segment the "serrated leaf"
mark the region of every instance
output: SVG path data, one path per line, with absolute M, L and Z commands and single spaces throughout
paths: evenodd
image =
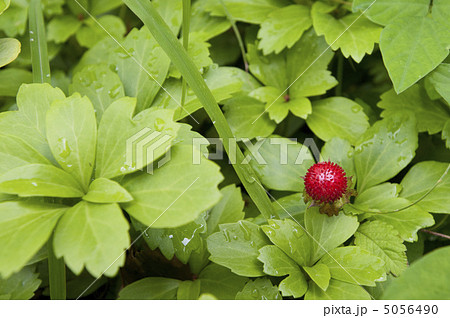
M 413 159 L 418 143 L 416 124 L 414 118 L 403 116 L 393 116 L 377 122 L 364 133 L 359 140 L 355 148 L 354 162 L 358 181 L 357 187 L 358 192 L 362 192 L 366 189 L 372 186 L 388 180 L 393 177 L 405 167 Z
M 133 197 L 118 183 L 112 180 L 107 179 L 103 178 L 98 178 L 93 181 L 89 186 L 87 194 L 83 196 L 83 200 L 88 201 L 94 203 L 109 203 L 128 202 L 133 200 Z
M 151 35 L 149 30 L 145 27 L 139 30 L 133 29 L 128 35 L 121 45 L 128 51 L 126 52 L 121 48 L 117 49 L 111 58 L 111 62 L 116 65 L 117 72 L 124 86 L 126 96 L 137 97 L 137 111 L 142 111 L 150 106 L 164 81 L 168 72 L 170 64 L 170 60 L 156 41 Z
M 450 87 L 450 64 L 446 63 L 442 63 L 441 65 L 437 67 L 434 71 L 427 76 L 427 78 L 437 92 L 445 99 L 448 104 L 450 104 L 450 90 L 447 88 Z
M 41 283 L 41 279 L 38 279 L 39 273 L 35 273 L 35 266 L 27 266 L 20 271 L 14 274 L 7 279 L 0 278 L 0 299 L 9 300 L 27 300 L 33 297 L 35 292 L 38 288 Z
M 2 38 L 4 39 L 0 39 L 0 68 L 10 63 L 15 60 L 18 56 L 21 50 L 21 44 L 18 40 L 11 38 Z
M 313 103 L 312 110 L 313 108 L 312 114 L 309 115 L 306 121 L 310 129 L 320 138 L 325 141 L 327 141 L 334 137 L 340 137 L 348 140 L 351 144 L 355 144 L 359 137 L 366 131 L 369 126 L 368 118 L 365 114 L 362 107 L 358 104 L 349 99 L 342 97 L 330 97 Z
M 0 112 L 0 133 L 7 135 L 12 135 L 21 139 L 26 143 L 37 150 L 49 160 L 54 160 L 49 148 L 47 141 L 45 123 L 46 114 L 51 105 L 55 101 L 65 99 L 63 92 L 58 88 L 54 88 L 47 84 L 23 84 L 20 88 L 17 97 L 17 103 L 19 111 Z
M 133 220 L 133 224 L 136 229 L 144 234 L 143 238 L 150 248 L 154 250 L 158 248 L 165 257 L 169 260 L 173 259 L 174 255 L 181 262 L 185 264 L 190 260 L 191 253 L 202 250 L 206 247 L 206 245 L 201 234 L 205 233 L 207 228 L 205 218 L 205 214 L 203 213 L 194 221 L 180 227 L 164 229 L 157 229 L 143 225 Z
M 385 279 L 384 261 L 378 257 L 371 254 L 358 246 L 347 246 L 345 247 L 340 247 L 333 250 L 328 254 L 322 257 L 318 264 L 326 264 L 331 272 L 331 278 L 353 284 L 371 286 L 375 286 L 375 282 Z
M 406 248 L 402 243 L 403 241 L 398 234 L 398 233 L 392 226 L 381 221 L 371 221 L 365 223 L 360 226 L 355 234 L 355 244 L 363 249 L 380 258 L 385 262 L 385 272 L 391 272 L 398 277 L 407 267 L 407 261 L 405 252 Z
M 249 158 L 251 166 L 255 171 L 264 186 L 276 190 L 301 192 L 304 187 L 303 182 L 299 181 L 305 175 L 307 170 L 314 162 L 313 157 L 308 147 L 286 138 L 279 137 L 275 135 L 271 137 L 255 143 L 248 147 L 246 154 Z
M 230 28 L 231 24 L 229 20 L 225 17 L 220 17 L 212 16 L 204 9 L 207 5 L 205 1 L 199 2 L 197 1 L 192 4 L 191 12 L 192 12 L 190 23 L 190 33 L 200 39 L 207 41 L 212 38 L 224 32 Z
M 433 161 L 425 161 L 416 164 L 411 168 L 401 182 L 402 189 L 400 196 L 414 202 L 423 196 L 429 190 L 433 187 L 442 175 L 448 166 L 448 163 L 445 163 Z M 430 212 L 450 214 L 450 174 L 447 174 L 441 182 L 439 182 L 435 189 L 419 202 L 416 204 L 423 209 Z
M 171 148 L 171 159 L 162 166 L 154 171 L 152 175 L 145 173 L 136 173 L 125 180 L 121 183 L 133 197 L 134 201 L 123 205 L 124 209 L 131 215 L 145 225 L 150 225 L 154 228 L 171 228 L 186 224 L 194 220 L 203 212 L 210 208 L 220 200 L 220 193 L 217 187 L 223 178 L 220 172 L 219 166 L 205 158 L 198 149 L 188 146 L 178 145 Z M 199 164 L 192 164 L 193 158 L 198 158 Z
M 303 267 L 304 271 L 308 274 L 312 281 L 323 290 L 326 291 L 329 285 L 330 279 L 331 278 L 330 273 L 328 266 L 323 263 L 318 263 L 311 267 Z
M 74 16 L 70 15 L 64 15 L 60 16 L 55 16 L 47 25 L 47 41 L 53 41 L 56 43 L 63 43 L 67 41 L 70 37 L 76 33 L 78 29 L 82 26 L 82 22 Z
M 400 277 L 396 279 L 390 284 L 382 295 L 382 299 L 391 299 L 428 300 L 447 299 L 450 292 L 450 282 L 448 274 L 448 266 L 444 265 L 450 263 L 450 246 L 437 249 L 426 255 L 410 266 Z
M 426 91 L 422 87 L 417 84 L 415 84 L 400 94 L 397 95 L 393 89 L 381 95 L 381 101 L 376 105 L 384 110 L 381 114 L 382 117 L 386 118 L 401 114 L 401 113 L 410 112 L 416 116 L 418 131 L 422 132 L 426 131 L 430 134 L 434 134 L 441 131 L 447 119 L 450 119 L 450 115 L 441 105 L 438 101 L 431 101 L 428 97 Z
M 8 278 L 12 273 L 17 272 L 30 260 L 47 241 L 51 234 L 60 216 L 65 212 L 67 208 L 61 205 L 46 204 L 30 201 L 11 201 L 0 203 L 0 244 L 2 248 L 0 251 L 0 273 L 3 278 Z
M 226 16 L 228 12 L 235 20 L 250 23 L 260 24 L 267 15 L 278 8 L 290 3 L 286 0 L 248 0 L 244 1 L 240 0 L 222 0 L 223 2 L 212 0 L 208 0 L 204 8 L 214 16 Z
M 446 30 L 441 24 L 429 17 L 409 17 L 398 20 L 391 24 L 385 27 L 381 34 L 380 41 L 380 47 L 384 62 L 394 86 L 396 92 L 401 93 L 435 68 L 446 58 L 449 53 L 446 42 Z M 423 36 L 426 34 L 430 36 Z
M 318 35 L 324 35 L 327 42 L 335 52 L 340 48 L 343 55 L 347 58 L 351 56 L 358 64 L 366 54 L 371 54 L 375 43 L 378 43 L 382 28 L 369 20 L 360 14 L 348 14 L 338 20 L 328 13 L 334 10 L 337 6 L 331 6 L 321 2 L 316 2 L 312 7 L 311 13 L 314 29 Z
M 270 243 L 258 225 L 245 221 L 239 221 L 235 223 L 220 225 L 220 231 L 209 236 L 207 240 L 208 250 L 211 254 L 210 259 L 213 262 L 231 269 L 231 271 L 239 275 L 251 277 L 263 276 L 262 265 L 257 259 L 259 254 L 258 249 Z
M 318 286 L 314 282 L 310 281 L 308 291 L 305 296 L 305 300 L 371 300 L 370 295 L 360 286 L 351 284 L 337 280 L 331 279 L 328 287 L 326 291 L 324 291 Z
M 69 87 L 70 94 L 77 92 L 88 97 L 93 104 L 96 113 L 97 123 L 99 123 L 104 112 L 109 105 L 116 100 L 125 96 L 123 85 L 118 75 L 110 69 L 108 65 L 104 64 L 96 64 L 92 65 L 87 65 L 73 76 L 72 83 Z
M 311 240 L 309 236 L 302 227 L 294 221 L 287 219 L 285 220 L 268 220 L 268 225 L 262 225 L 261 228 L 271 241 L 274 244 L 299 265 L 306 266 L 310 264 L 310 260 Z
M 258 258 L 260 261 L 264 263 L 264 273 L 273 276 L 284 276 L 288 275 L 279 285 L 279 289 L 283 296 L 293 296 L 294 298 L 298 298 L 304 295 L 307 289 L 307 283 L 305 278 L 298 265 L 279 248 L 272 245 L 268 245 L 259 250 L 260 254 Z
M 257 279 L 249 281 L 240 292 L 238 292 L 236 296 L 236 300 L 281 300 L 282 298 L 277 287 L 272 285 L 272 282 L 267 278 L 257 278 Z
M 0 176 L 0 192 L 11 194 L 16 194 L 23 197 L 38 196 L 73 198 L 83 197 L 84 191 L 80 184 L 68 173 L 63 170 L 50 165 L 42 164 L 29 164 L 11 170 Z
M 218 299 L 229 300 L 234 300 L 237 294 L 244 286 L 248 282 L 248 278 L 240 276 L 233 274 L 230 270 L 226 268 L 213 263 L 204 268 L 202 272 L 199 275 L 199 279 L 201 282 L 201 294 L 210 294 Z
M 192 58 L 200 73 L 204 73 L 204 70 L 209 66 L 213 64 L 213 62 L 210 57 L 209 49 L 210 45 L 208 42 L 202 41 L 193 36 L 190 36 L 187 51 L 188 55 Z M 170 77 L 181 78 L 181 74 L 177 68 L 172 64 L 171 65 L 168 76 Z
M 65 262 L 72 272 L 79 275 L 85 267 L 93 277 L 98 277 L 103 274 L 110 277 L 114 276 L 125 261 L 125 256 L 124 251 L 129 247 L 130 241 L 128 233 L 129 225 L 120 208 L 117 204 L 98 204 L 81 201 L 66 212 L 57 225 L 53 243 L 55 254 L 58 258 L 63 256 Z
M 95 161 L 95 154 L 97 135 L 97 127 L 94 109 L 90 100 L 86 97 L 82 97 L 76 93 L 70 97 L 53 103 L 46 116 L 46 127 L 47 139 L 51 150 L 54 157 L 61 167 L 79 181 L 85 191 L 90 183 Z
M 181 281 L 175 279 L 160 277 L 147 277 L 131 284 L 122 289 L 119 294 L 119 300 L 176 300 L 177 290 L 181 282 Z
M 311 260 L 310 264 L 314 264 L 319 259 L 330 251 L 344 243 L 348 239 L 355 233 L 359 225 L 357 218 L 353 216 L 349 216 L 343 213 L 336 216 L 329 217 L 328 215 L 319 213 L 318 208 L 310 208 L 306 210 L 305 217 L 305 226 L 306 230 L 312 238 L 311 256 Z
M 52 164 L 35 149 L 26 143 L 23 139 L 10 135 L 6 135 L 0 134 L 0 176 L 5 173 L 12 169 L 26 165 L 35 163 L 40 164 Z
M 265 137 L 270 135 L 276 129 L 276 123 L 270 119 L 267 113 L 265 113 L 265 104 L 253 98 L 245 96 L 233 98 L 225 103 L 224 107 L 225 117 L 233 133 L 236 138 L 245 138 L 252 139 L 256 137 Z
M 286 47 L 290 48 L 299 40 L 304 31 L 308 29 L 313 24 L 310 15 L 310 10 L 308 7 L 301 5 L 290 5 L 271 12 L 261 25 L 258 36 L 261 40 L 257 48 L 262 49 L 265 55 L 275 52 L 277 54 L 281 52 Z
M 124 97 L 112 103 L 105 112 L 100 123 L 98 132 L 96 172 L 96 177 L 112 178 L 134 172 L 141 169 L 155 161 L 165 153 L 175 137 L 180 126 L 173 121 L 173 112 L 169 110 L 155 109 L 149 109 L 138 114 L 133 118 L 136 102 L 135 98 Z M 148 148 L 155 147 L 151 154 L 148 153 Z M 142 155 L 138 155 L 138 150 L 142 151 Z M 132 160 L 126 160 L 130 155 Z M 148 154 L 144 156 L 144 149 Z M 120 130 L 116 128 L 120 126 Z

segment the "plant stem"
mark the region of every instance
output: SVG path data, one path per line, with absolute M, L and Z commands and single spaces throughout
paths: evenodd
M 48 59 L 47 45 L 44 22 L 41 4 L 41 0 L 31 0 L 30 5 L 29 19 L 30 39 L 31 55 L 32 59 L 33 81 L 35 83 L 51 83 L 49 60 Z M 65 265 L 63 259 L 57 259 L 53 251 L 53 234 L 49 239 L 47 244 L 48 258 L 48 265 L 50 292 L 50 296 L 52 300 L 62 300 L 66 299 L 66 286 Z
M 191 10 L 191 0 L 183 0 L 183 15 L 182 32 L 183 46 L 187 53 L 188 50 L 189 42 L 189 37 Z M 185 104 L 186 92 L 187 88 L 186 81 L 184 76 L 182 76 L 182 90 L 181 101 L 181 105 L 183 108 Z
M 224 10 L 227 17 L 231 24 L 233 30 L 237 39 L 241 52 L 241 53 L 243 59 L 245 71 L 248 72 L 249 70 L 249 65 L 246 57 L 246 53 L 244 44 L 240 33 L 239 30 L 236 25 L 236 22 L 231 14 L 228 10 L 223 0 L 219 0 Z
M 188 55 L 181 44 L 155 9 L 150 1 L 132 0 L 124 0 L 124 2 L 144 23 L 174 64 L 185 78 L 190 87 L 196 95 L 214 124 L 217 131 L 222 140 L 225 149 L 232 162 L 235 170 L 243 185 L 263 216 L 266 218 L 272 218 L 276 216 L 269 198 L 264 190 L 258 186 L 258 177 L 249 164 L 241 164 L 244 160 L 244 155 L 238 146 L 235 138 L 222 112 L 215 99 L 193 61 Z
M 447 235 L 440 233 L 424 229 L 423 229 L 420 231 L 427 233 L 428 233 L 435 236 L 441 237 L 447 239 L 449 239 L 450 241 L 450 236 L 448 235 Z

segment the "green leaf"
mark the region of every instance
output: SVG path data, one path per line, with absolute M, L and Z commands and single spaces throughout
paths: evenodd
M 414 202 L 420 198 L 430 189 L 434 186 L 447 168 L 448 164 L 434 161 L 425 161 L 416 164 L 411 168 L 401 182 L 402 189 L 400 196 Z M 431 193 L 427 195 L 424 199 L 416 204 L 425 210 L 430 212 L 450 214 L 450 198 L 449 194 L 450 188 L 450 176 L 448 173 Z
M 201 282 L 200 280 L 192 281 L 186 280 L 188 281 L 182 281 L 179 286 L 178 288 L 177 295 L 177 300 L 196 300 L 199 298 L 200 292 Z
M 437 1 L 432 3 L 432 15 L 434 19 L 440 23 L 448 28 L 450 27 L 449 19 L 450 17 L 450 13 L 449 15 L 450 9 L 450 4 L 448 1 L 442 0 L 444 1 Z
M 329 285 L 330 279 L 331 278 L 330 274 L 330 270 L 327 265 L 326 265 L 322 263 L 318 263 L 311 267 L 303 267 L 303 268 L 307 274 L 308 274 L 312 281 L 324 291 L 326 291 Z
M 46 132 L 49 145 L 54 157 L 61 167 L 79 181 L 85 191 L 87 190 L 90 182 L 95 161 L 95 154 L 97 135 L 97 127 L 94 109 L 90 100 L 86 97 L 81 97 L 77 92 L 73 95 L 63 100 L 54 102 L 47 113 L 46 120 Z
M 312 7 L 311 13 L 314 29 L 318 35 L 324 35 L 327 42 L 335 52 L 340 48 L 343 55 L 347 58 L 350 56 L 358 63 L 362 60 L 365 54 L 371 54 L 375 43 L 378 43 L 382 28 L 369 20 L 360 14 L 348 14 L 337 20 L 329 13 L 334 10 L 337 6 L 331 6 L 321 2 L 316 2 Z
M 413 159 L 418 143 L 416 124 L 414 118 L 402 116 L 393 116 L 377 122 L 364 133 L 359 140 L 355 148 L 354 160 L 358 182 L 358 192 L 362 192 L 366 189 L 372 186 L 383 182 L 393 177 L 405 167 Z
M 210 55 L 209 49 L 210 45 L 208 42 L 202 41 L 194 37 L 190 36 L 188 46 L 187 52 L 194 62 L 197 68 L 200 73 L 204 73 L 204 70 L 209 66 L 213 64 L 212 58 L 211 60 Z M 170 77 L 181 78 L 181 74 L 177 68 L 172 64 L 171 65 L 168 76 Z M 216 68 L 215 64 L 212 68 Z
M 171 148 L 171 159 L 161 167 L 155 170 L 153 175 L 145 173 L 137 173 L 124 180 L 122 184 L 133 197 L 134 201 L 122 205 L 127 212 L 142 223 L 155 228 L 171 228 L 186 224 L 196 219 L 200 214 L 215 205 L 220 200 L 220 193 L 217 187 L 223 178 L 220 172 L 219 166 L 205 158 L 198 149 L 188 146 L 178 145 Z M 198 159 L 198 164 L 191 163 L 194 158 Z
M 298 265 L 306 266 L 310 264 L 311 241 L 309 235 L 305 231 L 303 227 L 290 219 L 284 220 L 268 220 L 268 225 L 262 225 L 261 228 L 271 241 L 274 244 L 282 250 L 287 255 L 294 260 Z
M 0 96 L 15 97 L 21 85 L 26 83 L 30 83 L 33 81 L 32 77 L 32 73 L 27 70 L 16 68 L 8 67 L 8 68 L 0 70 Z
M 196 251 L 201 251 L 205 249 L 206 245 L 201 235 L 206 232 L 206 227 L 207 229 L 204 212 L 194 221 L 180 227 L 164 229 L 157 229 L 143 225 L 133 220 L 134 227 L 140 232 L 143 232 L 144 236 L 143 237 L 148 246 L 153 250 L 158 248 L 161 252 L 168 260 L 172 260 L 174 256 L 185 265 L 189 261 L 191 254 Z
M 365 114 L 362 107 L 358 104 L 350 100 L 343 97 L 331 97 L 314 102 L 312 114 L 309 115 L 306 121 L 310 129 L 320 138 L 325 141 L 327 141 L 334 137 L 340 137 L 349 141 L 352 145 L 355 144 L 359 137 L 366 131 L 369 126 L 368 118 Z
M 378 257 L 371 254 L 365 250 L 357 246 L 348 246 L 346 247 L 340 247 L 333 250 L 321 258 L 318 264 L 324 264 L 328 266 L 332 278 L 338 280 L 353 284 L 371 286 L 375 286 L 375 282 L 385 280 L 386 277 L 384 267 L 384 261 Z
M 305 296 L 305 300 L 371 300 L 370 295 L 360 286 L 348 283 L 333 279 L 331 279 L 328 287 L 326 291 L 324 291 L 318 286 L 314 282 L 310 281 L 308 290 Z
M 97 16 L 112 10 L 122 5 L 122 1 L 120 0 L 90 0 L 90 13 L 95 16 Z
M 11 194 L 17 194 L 24 197 L 35 196 L 59 197 L 72 198 L 82 197 L 84 194 L 83 189 L 79 183 L 69 174 L 63 170 L 50 165 L 42 164 L 30 164 L 15 168 L 0 176 L 0 192 Z
M 286 47 L 290 48 L 299 40 L 304 31 L 308 29 L 313 24 L 310 15 L 310 10 L 307 6 L 299 5 L 290 5 L 271 12 L 261 25 L 258 36 L 261 40 L 258 46 L 259 49 L 263 50 L 265 56 L 273 52 L 277 54 L 281 52 Z
M 170 64 L 170 60 L 156 41 L 151 35 L 147 28 L 143 27 L 141 30 L 133 29 L 128 35 L 122 44 L 122 48 L 115 50 L 111 62 L 116 65 L 116 69 L 125 89 L 126 96 L 137 97 L 137 112 L 141 111 L 149 107 L 159 90 L 165 79 L 169 69 Z
M 6 135 L 0 134 L 0 176 L 5 173 L 12 169 L 34 163 L 41 164 L 49 164 L 51 163 L 36 150 L 27 144 L 24 140 L 14 136 L 10 135 Z
M 11 38 L 3 38 L 5 39 L 0 39 L 0 67 L 2 67 L 10 63 L 16 59 L 19 54 L 21 50 L 21 44 L 18 40 Z
M 47 141 L 45 123 L 47 111 L 53 102 L 58 100 L 62 100 L 66 97 L 60 89 L 51 87 L 49 84 L 23 84 L 20 88 L 17 97 L 17 104 L 20 111 L 13 111 L 0 113 L 0 133 L 7 135 L 12 135 L 21 139 L 37 150 L 48 159 L 53 160 Z
M 119 300 L 175 300 L 177 295 L 177 291 L 181 281 L 175 279 L 160 277 L 148 277 L 137 281 L 127 286 L 119 292 Z
M 357 218 L 353 216 L 349 216 L 343 213 L 336 216 L 329 217 L 328 215 L 319 213 L 318 208 L 310 208 L 306 210 L 305 217 L 305 224 L 306 230 L 312 237 L 311 261 L 310 264 L 313 264 L 323 256 L 342 244 L 354 234 L 358 228 L 359 224 Z
M 248 278 L 240 276 L 233 274 L 230 270 L 226 268 L 213 263 L 204 268 L 202 272 L 200 273 L 199 278 L 201 282 L 201 294 L 210 294 L 214 296 L 218 299 L 227 300 L 234 300 L 237 293 L 243 289 L 244 285 L 248 282 Z
M 264 186 L 276 190 L 301 192 L 304 187 L 301 177 L 305 176 L 308 168 L 315 162 L 308 147 L 286 138 L 279 137 L 274 135 L 274 136 L 258 142 L 247 147 L 246 153 L 249 157 L 251 167 L 253 168 Z
M 445 140 L 446 140 L 446 147 L 449 148 L 450 148 L 450 119 L 448 119 L 442 131 L 442 139 Z
M 10 5 L 10 0 L 0 0 L 0 16 Z
M 249 281 L 240 292 L 238 292 L 236 296 L 236 300 L 281 300 L 282 298 L 277 287 L 272 285 L 272 282 L 267 278 L 257 278 L 257 279 Z
M 424 16 L 429 12 L 430 1 L 426 0 L 398 0 L 394 1 L 388 0 L 379 0 L 375 1 L 371 0 L 353 0 L 353 11 L 361 10 L 362 11 L 369 9 L 364 13 L 368 18 L 374 22 L 382 25 L 386 25 L 396 21 L 401 18 L 405 17 Z M 433 4 L 434 7 L 437 4 Z M 438 3 L 442 1 L 437 1 Z
M 448 88 L 450 85 L 450 64 L 446 63 L 443 63 L 435 69 L 427 78 L 434 88 L 446 101 L 446 102 L 450 104 L 450 91 Z
M 264 263 L 264 273 L 273 276 L 279 276 L 279 277 L 288 275 L 279 285 L 278 287 L 283 296 L 293 296 L 294 298 L 298 298 L 304 295 L 307 289 L 307 282 L 298 265 L 279 248 L 272 245 L 268 245 L 259 250 L 260 254 L 258 258 L 260 261 Z
M 89 186 L 88 192 L 84 197 L 83 195 L 83 200 L 88 201 L 94 203 L 109 203 L 128 202 L 133 200 L 133 197 L 118 183 L 112 180 L 107 179 L 103 178 L 99 178 L 94 180 Z
M 27 266 L 20 271 L 14 274 L 7 279 L 0 278 L 0 299 L 9 300 L 27 300 L 33 297 L 35 292 L 41 284 L 41 280 L 38 279 L 39 273 L 35 273 L 35 269 L 34 266 Z
M 60 16 L 56 16 L 48 23 L 47 28 L 47 41 L 53 41 L 56 43 L 63 43 L 67 41 L 70 37 L 76 33 L 78 29 L 82 26 L 82 22 L 78 19 L 71 15 L 64 15 Z
M 355 234 L 355 244 L 363 249 L 380 258 L 385 262 L 385 271 L 390 272 L 397 276 L 402 273 L 407 266 L 407 261 L 405 252 L 406 248 L 402 243 L 403 241 L 398 234 L 398 233 L 392 226 L 381 221 L 371 221 L 365 223 L 360 226 Z
M 238 222 L 244 218 L 245 214 L 243 211 L 244 206 L 244 202 L 242 198 L 241 189 L 232 184 L 225 187 L 220 190 L 222 195 L 222 199 L 213 207 L 209 213 L 207 220 L 207 233 L 211 234 L 219 230 L 219 225 L 221 224 Z
M 353 159 L 354 153 L 354 149 L 348 140 L 337 137 L 333 137 L 326 142 L 322 149 L 321 154 L 323 160 L 327 160 L 335 163 L 339 165 L 343 168 L 346 173 L 346 177 L 353 177 L 352 182 L 355 183 L 356 179 L 354 164 Z
M 220 225 L 220 231 L 209 236 L 207 240 L 208 250 L 211 254 L 209 259 L 213 262 L 231 269 L 231 271 L 239 275 L 251 277 L 263 276 L 262 264 L 257 259 L 259 254 L 258 250 L 269 243 L 266 237 L 258 226 L 247 221 L 239 221 L 235 223 Z
M 165 153 L 176 135 L 180 125 L 172 121 L 173 112 L 169 110 L 150 109 L 140 113 L 133 118 L 136 102 L 135 98 L 124 97 L 112 103 L 103 114 L 98 131 L 96 173 L 96 177 L 112 178 L 134 172 L 141 169 L 155 161 Z M 153 154 L 149 154 L 148 148 L 154 148 Z M 143 152 L 140 156 L 138 150 Z M 145 150 L 148 155 L 143 155 Z M 120 130 L 116 128 L 120 126 Z
M 417 122 L 418 131 L 422 132 L 426 131 L 430 134 L 434 134 L 442 130 L 446 120 L 450 118 L 449 113 L 442 107 L 438 101 L 431 101 L 428 96 L 424 88 L 423 88 L 417 84 L 412 86 L 401 94 L 397 95 L 393 89 L 381 95 L 381 100 L 377 105 L 384 110 L 380 115 L 385 118 L 391 117 L 402 113 L 409 112 L 415 115 Z
M 200 2 L 197 1 L 192 4 L 191 11 L 190 34 L 202 40 L 207 41 L 221 34 L 230 28 L 231 24 L 227 18 L 212 16 L 203 9 L 207 6 L 207 2 L 202 1 Z
M 244 1 L 240 0 L 222 0 L 222 2 L 211 0 L 207 0 L 207 4 L 205 5 L 205 9 L 210 12 L 212 16 L 226 16 L 226 9 L 235 20 L 250 23 L 261 24 L 266 16 L 278 8 L 283 7 L 290 3 L 286 0 L 248 0 Z
M 130 239 L 128 234 L 129 224 L 123 215 L 121 210 L 117 204 L 96 204 L 82 201 L 67 211 L 61 219 L 56 229 L 54 239 L 54 248 L 55 254 L 58 258 L 63 257 L 65 262 L 70 269 L 78 276 L 85 266 L 91 275 L 98 277 L 104 274 L 111 277 L 116 275 L 118 270 L 125 263 L 125 250 L 129 247 Z
M 183 9 L 182 2 L 178 0 L 156 0 L 152 2 L 156 9 L 175 35 L 178 35 L 182 22 L 182 13 Z
M 238 139 L 243 138 L 247 138 L 252 139 L 256 137 L 265 137 L 270 135 L 276 128 L 276 123 L 269 118 L 268 114 L 264 113 L 265 109 L 265 104 L 253 98 L 245 96 L 240 97 L 232 98 L 225 103 L 224 107 L 225 117 L 233 133 Z
M 0 203 L 0 244 L 2 248 L 0 251 L 0 273 L 3 278 L 8 278 L 12 273 L 17 272 L 29 261 L 48 240 L 60 216 L 66 211 L 66 207 L 59 205 L 47 204 L 30 201 L 10 201 Z
M 450 247 L 446 246 L 433 251 L 417 261 L 413 264 L 398 278 L 393 281 L 382 295 L 382 299 L 390 299 L 427 300 L 447 299 L 450 292 L 450 279 L 448 275 L 448 267 L 444 264 L 449 264 L 450 260 Z
M 447 56 L 449 52 L 447 46 L 447 30 L 439 23 L 429 17 L 410 17 L 397 20 L 385 27 L 381 34 L 380 41 L 380 47 L 383 57 L 384 62 L 394 86 L 396 92 L 401 93 L 438 66 Z
M 3 30 L 8 37 L 13 37 L 19 34 L 24 34 L 27 25 L 28 11 L 29 5 L 28 1 L 13 1 L 7 10 L 3 12 L 0 16 L 0 30 Z
M 77 40 L 80 45 L 89 48 L 93 47 L 96 43 L 100 41 L 106 37 L 113 37 L 116 39 L 120 39 L 126 32 L 126 28 L 124 22 L 119 17 L 112 15 L 104 15 L 97 19 L 98 23 L 92 19 L 85 20 L 83 26 L 79 28 L 75 35 Z M 106 29 L 109 32 L 105 32 Z
M 272 203 L 275 212 L 279 215 L 280 219 L 287 219 L 292 218 L 301 224 L 304 224 L 304 214 L 306 209 L 306 205 L 303 200 L 302 193 L 296 193 L 294 194 L 288 195 L 278 199 Z
M 104 64 L 96 64 L 92 65 L 87 65 L 73 76 L 72 83 L 69 88 L 71 94 L 77 92 L 88 97 L 92 102 L 94 106 L 98 123 L 100 123 L 101 118 L 107 107 L 116 100 L 125 96 L 123 85 L 119 77 L 115 72 L 111 71 L 108 65 Z

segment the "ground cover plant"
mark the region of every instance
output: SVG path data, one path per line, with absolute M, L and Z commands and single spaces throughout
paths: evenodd
M 450 295 L 450 57 L 450 1 L 323 0 L 0 0 L 0 299 L 299 299 L 448 299 Z

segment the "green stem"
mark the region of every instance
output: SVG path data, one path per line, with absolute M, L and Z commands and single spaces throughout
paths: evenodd
M 210 118 L 213 122 L 217 131 L 223 142 L 224 147 L 230 158 L 233 163 L 234 168 L 243 185 L 263 216 L 266 218 L 271 218 L 276 217 L 270 199 L 262 188 L 257 185 L 258 178 L 252 168 L 247 164 L 241 164 L 244 160 L 244 156 L 240 148 L 236 146 L 236 140 L 222 112 L 215 99 L 200 73 L 192 60 L 188 55 L 181 44 L 155 9 L 150 1 L 134 0 L 124 0 L 124 2 L 144 23 L 174 64 L 185 78 L 190 87 L 197 96 Z
M 337 57 L 338 57 L 337 64 L 337 76 L 338 84 L 335 89 L 335 94 L 336 96 L 340 96 L 342 95 L 343 77 L 343 70 L 344 58 L 342 54 L 338 52 Z
M 51 83 L 50 70 L 47 48 L 44 19 L 40 0 L 31 0 L 30 5 L 29 20 L 30 42 L 32 62 L 33 78 L 33 82 L 38 83 Z M 49 283 L 50 287 L 50 296 L 52 300 L 62 300 L 66 299 L 66 286 L 65 265 L 63 259 L 57 259 L 53 251 L 53 234 L 49 239 L 47 244 L 48 258 Z
M 245 70 L 247 73 L 249 70 L 249 66 L 246 55 L 245 46 L 238 28 L 237 28 L 235 20 L 231 14 L 228 10 L 223 0 L 219 0 L 224 10 L 227 17 L 231 24 L 232 28 L 234 32 L 240 48 L 242 57 L 243 59 Z
M 188 50 L 189 42 L 189 37 L 191 10 L 191 0 L 183 0 L 183 21 L 182 30 L 183 46 L 187 53 Z M 181 106 L 184 108 L 186 95 L 187 87 L 185 79 L 183 75 L 182 80 L 182 89 L 181 102 Z

